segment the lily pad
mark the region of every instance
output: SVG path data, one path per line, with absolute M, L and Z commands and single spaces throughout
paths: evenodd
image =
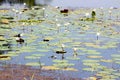
M 41 66 L 42 64 L 42 66 L 46 64 L 35 62 L 29 62 L 31 63 L 26 63 L 27 66 Z
M 13 57 L 14 56 L 18 56 L 18 54 L 14 53 L 6 53 L 8 54 L 4 54 L 4 56 L 8 56 Z
M 94 60 L 90 59 L 92 60 L 89 59 L 87 60 L 83 60 L 83 63 L 96 63 L 101 61 L 98 60 Z
M 55 66 L 61 68 L 73 66 L 75 65 L 71 63 L 60 63 L 58 64 L 52 64 Z
M 99 61 L 109 63 L 114 62 L 111 60 L 102 59 Z
M 67 60 L 53 60 L 53 62 L 58 63 L 67 63 L 69 61 Z
M 96 67 L 100 65 L 99 63 L 83 63 L 83 65 L 87 66 Z
M 40 59 L 40 56 L 26 56 L 25 59 Z
M 77 69 L 73 68 L 66 68 L 61 70 L 70 71 L 79 71 Z
M 54 66 L 43 66 L 42 69 L 49 70 L 58 70 L 60 69 Z
M 0 36 L 0 41 L 5 41 L 6 39 L 4 37 Z
M 102 58 L 102 56 L 86 56 L 89 58 Z
M 76 57 L 68 57 L 65 59 L 72 60 L 80 60 L 80 58 Z
M 95 69 L 91 68 L 83 68 L 82 70 L 87 71 L 91 71 L 89 72 L 97 71 Z
M 12 58 L 9 56 L 4 55 L 0 55 L 0 60 L 4 61 L 9 60 Z

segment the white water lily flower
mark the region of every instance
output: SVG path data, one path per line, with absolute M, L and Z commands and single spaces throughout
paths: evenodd
M 23 36 L 25 34 L 21 33 L 20 36 Z
M 58 24 L 57 24 L 58 27 L 62 25 Z
M 87 18 L 90 14 L 89 13 L 85 13 L 85 15 Z
M 109 13 L 113 12 L 109 10 Z
M 67 26 L 71 24 L 70 23 L 66 23 L 63 25 Z
M 73 48 L 74 51 L 78 50 L 76 49 L 78 48 Z
M 96 35 L 99 36 L 100 34 L 98 31 Z
M 19 40 L 21 38 L 17 37 L 16 40 Z
M 63 45 L 62 43 L 62 47 L 65 47 L 64 43 Z
M 45 8 L 41 8 L 44 10 L 45 10 Z
M 26 4 L 27 3 L 23 3 L 24 7 Z

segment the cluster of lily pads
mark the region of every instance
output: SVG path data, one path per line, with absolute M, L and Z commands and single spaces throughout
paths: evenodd
M 81 8 L 77 10 L 71 11 L 69 11 L 68 16 L 63 16 L 65 15 L 61 14 L 59 9 L 49 6 L 45 8 L 43 17 L 43 9 L 41 8 L 37 10 L 28 10 L 22 13 L 22 15 L 20 14 L 16 14 L 15 18 L 12 15 L 15 15 L 11 11 L 7 11 L 9 12 L 4 14 L 11 16 L 16 20 L 14 23 L 2 24 L 0 26 L 0 61 L 6 60 L 8 64 L 9 63 L 20 64 L 24 64 L 30 66 L 35 66 L 40 67 L 43 69 L 54 70 L 73 71 L 73 73 L 77 72 L 77 74 L 86 74 L 83 76 L 78 75 L 80 76 L 78 77 L 88 77 L 96 75 L 96 77 L 100 77 L 101 79 L 102 80 L 111 80 L 120 79 L 119 71 L 120 67 L 120 58 L 120 54 L 119 56 L 120 50 L 120 24 L 118 16 L 116 19 L 116 17 L 120 11 L 119 9 L 111 9 L 112 13 L 113 14 L 109 15 L 109 9 L 103 9 L 103 13 L 99 8 L 95 10 L 96 12 L 94 16 L 95 20 L 93 21 L 86 19 L 87 18 L 91 19 L 90 18 L 89 12 L 92 12 L 93 9 L 85 9 Z M 18 34 L 21 33 L 25 34 L 21 37 L 26 41 L 22 44 L 20 44 L 16 42 L 14 35 Z M 7 44 L 10 43 L 10 45 L 4 46 L 4 44 Z M 2 13 L 1 16 L 5 16 Z M 64 50 L 66 52 L 60 52 Z M 110 17 L 111 19 L 108 18 Z M 58 51 L 59 53 L 56 52 Z

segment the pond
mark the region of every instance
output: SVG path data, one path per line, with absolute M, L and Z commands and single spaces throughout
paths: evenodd
M 120 9 L 112 9 L 112 14 L 109 14 L 109 9 L 103 9 L 103 11 L 101 9 L 97 8 L 96 9 L 96 14 L 97 20 L 93 21 L 90 21 L 85 18 L 91 16 L 85 16 L 86 13 L 90 13 L 93 9 L 92 8 L 86 9 L 87 8 L 82 8 L 72 11 L 69 12 L 68 16 L 61 14 L 60 13 L 59 9 L 50 6 L 46 6 L 45 9 L 41 8 L 38 10 L 33 10 L 35 9 L 25 11 L 21 14 L 15 13 L 10 9 L 5 12 L 0 13 L 0 17 L 3 18 L 9 17 L 9 16 L 14 18 L 10 23 L 6 21 L 6 23 L 1 23 L 0 28 L 0 62 L 7 64 L 15 64 L 32 66 L 35 68 L 39 68 L 41 65 L 43 69 L 54 70 L 61 72 L 61 73 L 69 75 L 76 78 L 86 78 L 95 76 L 98 77 L 102 78 L 104 80 L 119 80 L 120 78 L 119 70 L 120 68 L 120 53 L 120 19 L 119 17 L 116 17 L 119 15 Z M 23 34 L 23 36 L 18 37 L 24 40 L 24 41 L 20 43 L 21 42 L 16 42 L 17 34 Z M 100 14 L 103 12 L 103 16 Z M 1 64 L 2 67 L 5 64 Z M 84 19 L 86 20 L 81 20 Z

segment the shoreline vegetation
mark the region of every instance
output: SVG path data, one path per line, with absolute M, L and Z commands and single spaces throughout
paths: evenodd
M 7 64 L 9 65 L 0 66 L 0 80 L 84 80 L 80 78 L 73 78 L 69 75 L 65 76 L 67 75 L 64 75 L 64 73 L 58 73 L 59 71 L 52 70 L 38 69 L 34 68 L 30 66 L 23 65 L 13 64 Z M 49 75 L 44 75 L 47 74 Z

